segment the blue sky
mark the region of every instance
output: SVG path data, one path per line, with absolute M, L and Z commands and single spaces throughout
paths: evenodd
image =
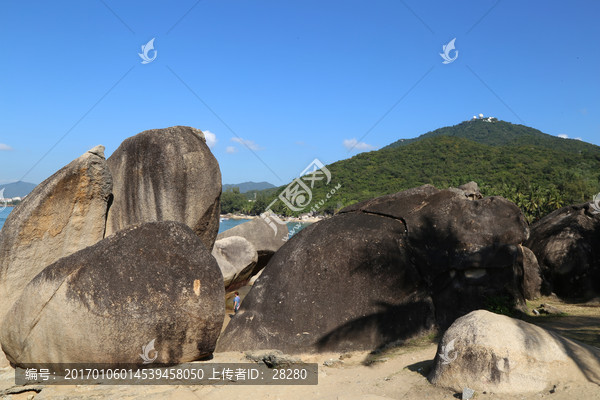
M 175 125 L 189 125 L 215 134 L 212 149 L 220 164 L 224 183 L 265 180 L 277 185 L 287 184 L 316 157 L 328 164 L 366 150 L 380 148 L 400 138 L 410 138 L 443 126 L 453 125 L 480 113 L 515 123 L 521 123 L 554 135 L 566 135 L 600 145 L 600 26 L 597 22 L 600 3 L 593 1 L 542 1 L 478 0 L 457 2 L 404 0 L 282 1 L 185 0 L 174 2 L 97 0 L 71 1 L 3 1 L 0 16 L 0 184 L 21 179 L 37 184 L 93 146 L 103 143 L 108 157 L 124 139 L 144 130 Z M 138 55 L 141 46 L 155 37 L 156 60 L 144 65 Z M 458 56 L 453 63 L 442 64 L 442 46 L 454 38 Z

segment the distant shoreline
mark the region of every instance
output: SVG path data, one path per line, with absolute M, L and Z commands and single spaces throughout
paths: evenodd
M 326 218 L 321 216 L 315 217 L 307 217 L 303 218 L 293 217 L 284 217 L 278 216 L 282 221 L 289 222 L 312 223 L 314 223 L 322 220 Z M 240 214 L 221 214 L 220 217 L 222 219 L 226 218 L 227 219 L 231 219 L 235 220 L 246 219 L 252 220 L 255 219 L 260 218 L 260 216 Z

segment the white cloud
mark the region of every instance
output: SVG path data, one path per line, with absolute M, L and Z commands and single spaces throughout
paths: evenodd
M 232 154 L 237 152 L 237 148 L 233 146 L 227 146 L 226 151 L 226 153 Z
M 203 131 L 206 141 L 207 144 L 209 148 L 213 148 L 216 144 L 217 143 L 217 139 L 215 134 L 207 130 L 205 131 Z
M 358 142 L 358 140 L 354 138 L 352 139 L 347 139 L 343 140 L 343 145 L 348 151 L 353 150 L 362 151 L 373 150 L 376 148 L 375 147 L 371 145 L 364 142 Z
M 232 140 L 231 141 L 238 143 L 250 149 L 256 151 L 264 149 L 252 141 L 250 140 L 246 140 L 238 137 L 234 137 L 230 139 Z
M 583 141 L 584 140 L 580 137 L 576 137 L 575 140 Z
M 8 151 L 13 150 L 11 146 L 1 143 L 0 144 L 0 151 Z
M 558 137 L 560 138 L 567 139 L 568 137 L 568 135 L 566 134 L 559 134 Z

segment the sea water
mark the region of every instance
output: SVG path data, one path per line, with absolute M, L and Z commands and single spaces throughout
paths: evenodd
M 0 207 L 0 230 L 2 226 L 3 226 L 6 219 L 10 213 L 12 211 L 13 207 L 8 207 L 4 208 Z
M 225 219 L 220 222 L 219 233 L 225 231 L 245 222 L 250 221 L 250 219 Z M 309 224 L 305 223 L 287 222 L 288 229 L 292 235 L 297 233 Z M 13 207 L 7 207 L 0 210 L 0 229 L 4 224 L 5 220 L 13 209 Z M 299 225 L 299 227 L 295 226 Z

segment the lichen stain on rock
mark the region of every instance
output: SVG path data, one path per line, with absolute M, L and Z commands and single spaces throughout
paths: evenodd
M 198 297 L 200 294 L 200 281 L 201 280 L 197 279 L 193 281 L 195 282 L 194 283 L 193 288 L 194 292 Z

